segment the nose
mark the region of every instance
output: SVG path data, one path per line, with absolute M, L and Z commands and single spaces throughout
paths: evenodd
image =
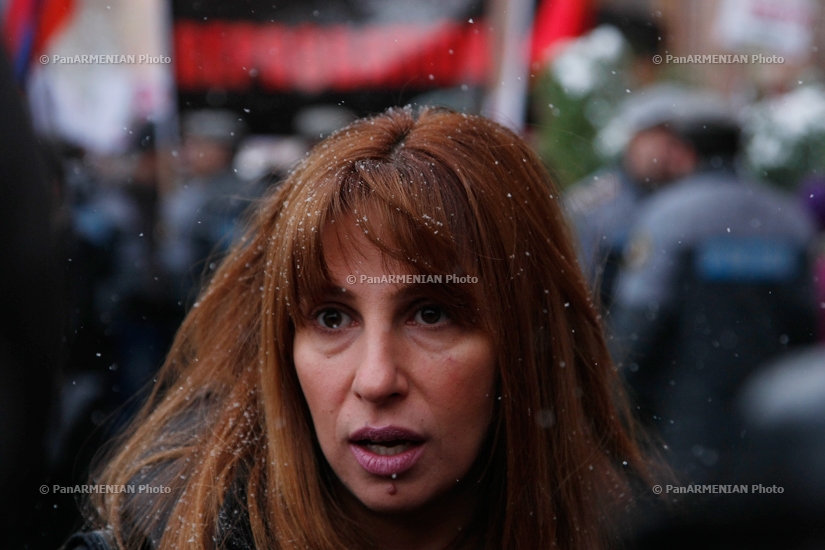
M 394 333 L 393 329 L 389 327 L 379 327 L 375 330 L 364 334 L 363 346 L 352 385 L 352 391 L 360 399 L 378 405 L 385 404 L 394 400 L 402 399 L 407 395 L 409 388 L 409 382 L 402 364 L 404 353 L 403 345 L 401 336 Z

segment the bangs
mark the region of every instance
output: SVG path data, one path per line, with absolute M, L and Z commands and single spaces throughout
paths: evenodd
M 358 246 L 349 236 L 360 231 L 369 243 L 383 253 L 385 273 L 391 274 L 403 267 L 408 274 L 421 276 L 423 294 L 450 309 L 456 322 L 475 325 L 482 321 L 478 312 L 482 285 L 455 279 L 462 277 L 475 277 L 479 281 L 479 251 L 475 250 L 475 215 L 463 184 L 450 169 L 425 156 L 405 148 L 400 150 L 389 160 L 359 159 L 314 187 L 303 200 L 305 218 L 292 234 L 294 297 L 297 308 L 318 302 L 331 291 L 341 286 L 331 279 L 322 237 L 331 230 L 337 234 L 336 246 Z

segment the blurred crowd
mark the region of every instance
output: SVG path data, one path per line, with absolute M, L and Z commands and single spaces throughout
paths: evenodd
M 73 145 L 42 141 L 20 160 L 30 162 L 32 156 L 47 169 L 43 175 L 49 197 L 42 197 L 44 204 L 51 203 L 52 233 L 57 247 L 52 284 L 59 295 L 51 305 L 62 304 L 62 317 L 56 308 L 49 313 L 62 325 L 60 359 L 30 382 L 41 386 L 54 384 L 52 391 L 40 393 L 33 404 L 47 411 L 45 460 L 36 469 L 39 484 L 69 486 L 86 483 L 95 454 L 125 423 L 137 409 L 171 345 L 179 325 L 224 252 L 244 231 L 245 215 L 305 152 L 308 141 L 298 136 L 279 138 L 248 135 L 244 121 L 236 112 L 206 109 L 182 112 L 180 142 L 172 149 L 159 144 L 160 130 L 152 123 L 135 125 L 131 148 L 116 157 L 99 157 Z M 49 493 L 36 502 L 35 525 L 44 547 L 57 547 L 78 522 L 77 495 Z M 35 438 L 44 431 L 39 427 L 20 439 Z
M 744 152 L 754 141 L 738 107 L 706 90 L 662 80 L 640 59 L 656 51 L 660 32 L 643 23 L 599 27 L 570 45 L 570 51 L 586 52 L 600 71 L 616 40 L 626 40 L 637 56 L 618 87 L 634 79 L 633 94 L 598 98 L 600 124 L 586 137 L 588 151 L 552 132 L 569 132 L 558 108 L 574 110 L 573 101 L 539 99 L 549 108 L 533 112 L 536 144 L 553 168 L 558 158 L 565 210 L 578 243 L 581 267 L 594 289 L 594 303 L 601 309 L 617 366 L 626 377 L 640 420 L 655 433 L 655 449 L 672 467 L 677 483 L 782 485 L 785 492 L 768 508 L 765 500 L 710 502 L 707 515 L 692 513 L 641 525 L 641 546 L 660 547 L 665 533 L 720 529 L 759 517 L 767 530 L 801 534 L 803 544 L 825 507 L 825 174 L 813 169 L 796 181 L 770 182 L 746 165 Z M 208 109 L 181 112 L 179 143 L 166 141 L 160 128 L 145 121 L 132 127 L 131 149 L 116 157 L 99 157 L 76 146 L 42 140 L 34 146 L 42 173 L 20 174 L 20 181 L 41 181 L 51 201 L 51 232 L 57 236 L 54 277 L 40 282 L 44 312 L 56 304 L 51 321 L 61 326 L 62 347 L 50 356 L 60 368 L 33 371 L 20 386 L 21 395 L 36 394 L 42 386 L 40 419 L 18 428 L 32 437 L 46 432 L 45 459 L 35 467 L 38 484 L 71 486 L 86 481 L 93 455 L 128 419 L 163 361 L 178 326 L 222 254 L 243 233 L 244 217 L 311 145 L 310 137 L 249 136 L 243 115 L 235 111 Z M 32 495 L 39 540 L 56 544 L 78 524 L 75 495 Z M 563 54 L 548 70 L 555 83 L 538 85 L 536 93 L 571 95 Z M 26 142 L 6 143 L 6 154 L 30 164 Z M 13 335 L 16 312 L 33 306 L 9 304 L 3 326 Z M 2 280 L 4 294 L 25 293 L 23 278 Z M 27 229 L 23 241 L 31 250 L 49 239 Z M 596 170 L 569 186 L 564 179 L 583 167 Z M 609 162 L 595 153 L 599 143 L 609 143 Z M 317 137 L 333 128 L 313 126 L 309 134 Z M 27 123 L 5 118 L 10 129 Z M 15 247 L 2 249 L 16 262 Z M 564 163 L 572 158 L 580 163 L 568 170 Z
M 614 359 L 627 382 L 641 421 L 654 433 L 654 446 L 672 468 L 675 486 L 743 484 L 749 487 L 770 483 L 784 492 L 769 503 L 754 496 L 738 498 L 668 496 L 679 512 L 668 518 L 649 513 L 637 541 L 643 548 L 708 546 L 754 548 L 801 547 L 824 540 L 820 518 L 825 506 L 825 384 L 825 300 L 823 243 L 825 238 L 825 178 L 815 169 L 797 181 L 769 182 L 747 167 L 744 151 L 748 138 L 746 117 L 726 99 L 699 88 L 673 83 L 655 82 L 641 87 L 619 104 L 615 114 L 594 139 L 613 142 L 616 160 L 565 189 L 565 207 L 578 242 L 580 263 L 602 311 Z
M 171 188 L 162 184 L 164 165 L 155 127 L 150 123 L 134 130 L 133 148 L 115 159 L 91 159 L 80 149 L 63 150 L 61 159 L 55 159 L 55 181 L 61 188 L 62 241 L 71 308 L 67 344 L 66 371 L 72 373 L 71 387 L 64 388 L 59 438 L 71 437 L 71 429 L 98 398 L 110 402 L 99 410 L 109 412 L 145 386 L 160 365 L 186 309 L 191 306 L 202 279 L 242 230 L 242 214 L 249 204 L 262 195 L 270 179 L 243 180 L 233 162 L 246 133 L 239 115 L 226 111 L 203 111 L 184 112 L 180 147 L 168 167 L 175 182 Z M 64 439 L 55 440 L 55 455 L 62 453 Z

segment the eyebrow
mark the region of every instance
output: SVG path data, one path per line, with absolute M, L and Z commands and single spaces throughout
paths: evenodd
M 428 294 L 421 288 L 421 284 L 404 284 L 402 285 L 397 285 L 390 295 L 390 299 L 397 300 L 407 300 Z M 322 294 L 329 297 L 338 298 L 357 300 L 359 296 L 357 292 L 341 286 L 334 286 L 323 290 Z

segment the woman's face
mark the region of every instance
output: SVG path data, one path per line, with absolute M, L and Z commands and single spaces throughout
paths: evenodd
M 306 306 L 303 326 L 297 330 L 294 343 L 294 363 L 323 454 L 342 483 L 369 509 L 378 512 L 411 512 L 433 502 L 450 503 L 451 489 L 456 489 L 478 456 L 492 418 L 494 376 L 494 353 L 490 339 L 477 328 L 461 326 L 450 319 L 450 312 L 428 298 L 427 284 L 370 283 L 361 278 L 410 274 L 402 267 L 385 269 L 381 252 L 370 244 L 352 222 L 352 232 L 339 235 L 329 230 L 324 237 L 325 258 L 338 291 L 331 292 L 322 302 Z

